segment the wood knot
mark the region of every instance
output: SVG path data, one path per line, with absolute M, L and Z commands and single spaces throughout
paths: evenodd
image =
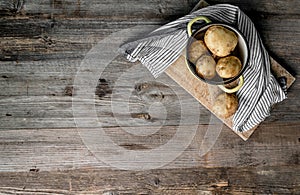
M 151 118 L 150 114 L 146 113 L 132 113 L 131 116 L 132 118 L 136 118 L 148 120 L 151 120 Z
M 149 87 L 149 84 L 145 83 L 141 83 L 143 84 L 136 84 L 135 86 L 135 90 L 138 92 L 140 92 L 145 89 Z
M 148 82 L 144 83 L 140 83 L 135 85 L 135 90 L 134 94 L 138 96 L 139 98 L 140 99 L 146 102 L 152 103 L 155 102 L 166 102 L 171 101 L 173 102 L 172 98 L 173 98 L 172 94 L 172 90 L 167 86 L 164 85 L 164 84 L 156 82 Z
M 165 98 L 163 97 L 165 97 L 163 93 L 161 92 L 154 91 L 154 93 L 150 93 L 149 96 L 153 99 L 157 99 L 161 100 Z
M 105 96 L 109 94 L 112 94 L 112 90 L 109 85 L 107 80 L 102 78 L 101 77 L 98 81 L 97 87 L 96 88 L 95 93 L 99 98 L 103 98 Z
M 55 44 L 55 42 L 52 38 L 47 35 L 44 34 L 39 37 L 42 42 L 45 42 L 43 43 L 47 46 L 45 47 L 51 46 Z

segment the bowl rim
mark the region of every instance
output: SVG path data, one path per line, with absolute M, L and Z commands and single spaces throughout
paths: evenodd
M 185 57 L 188 67 L 188 68 L 193 75 L 200 80 L 213 85 L 222 85 L 230 83 L 234 81 L 240 77 L 244 72 L 246 68 L 249 61 L 250 51 L 249 47 L 248 42 L 242 32 L 238 29 L 229 24 L 225 23 L 215 22 L 209 22 L 211 23 L 207 23 L 201 26 L 201 28 L 192 33 L 191 37 L 189 37 L 186 48 L 186 57 Z M 223 26 L 232 30 L 236 32 L 241 38 L 245 43 L 246 49 L 246 59 L 244 63 L 242 64 L 242 68 L 238 74 L 234 77 L 221 81 L 217 81 L 208 79 L 205 79 L 201 77 L 196 73 L 194 69 L 195 65 L 189 60 L 189 54 L 188 49 L 191 44 L 195 38 L 194 37 L 198 34 L 204 30 L 206 30 L 210 27 L 213 26 L 217 26 L 215 25 Z

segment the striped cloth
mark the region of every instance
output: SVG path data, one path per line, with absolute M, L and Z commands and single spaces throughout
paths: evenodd
M 233 130 L 243 132 L 251 129 L 256 126 L 266 118 L 270 113 L 271 108 L 274 104 L 284 100 L 286 95 L 272 74 L 270 68 L 270 61 L 269 56 L 256 30 L 254 25 L 251 21 L 238 7 L 227 4 L 219 4 L 212 6 L 206 7 L 196 11 L 177 20 L 169 23 L 159 28 L 151 33 L 143 39 L 125 44 L 120 47 L 120 51 L 125 54 L 128 60 L 133 62 L 138 60 L 147 67 L 154 77 L 158 77 L 170 65 L 176 60 L 181 54 L 187 43 L 188 37 L 186 30 L 187 23 L 192 19 L 198 16 L 206 16 L 214 22 L 228 23 L 240 30 L 244 35 L 249 45 L 250 51 L 250 58 L 244 73 L 245 82 L 243 86 L 236 94 L 239 100 L 239 107 L 233 118 Z

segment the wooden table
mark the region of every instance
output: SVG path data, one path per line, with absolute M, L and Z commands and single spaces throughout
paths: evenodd
M 211 124 L 211 114 L 184 90 L 165 74 L 156 81 L 140 63 L 129 63 L 119 55 L 101 71 L 96 81 L 91 77 L 87 91 L 79 90 L 76 75 L 82 71 L 95 76 L 93 68 L 82 69 L 83 62 L 88 65 L 86 58 L 101 41 L 107 40 L 107 49 L 122 37 L 107 39 L 110 35 L 135 26 L 143 30 L 159 26 L 186 14 L 197 4 L 197 0 L 185 1 L 125 1 L 109 0 L 105 1 L 85 0 L 70 1 L 66 0 L 33 1 L 16 0 L 0 2 L 0 171 L 0 194 L 177 194 L 300 194 L 300 136 L 299 103 L 300 87 L 299 83 L 300 39 L 300 1 L 272 1 L 264 0 L 244 1 L 224 0 L 210 1 L 211 4 L 226 3 L 237 5 L 248 14 L 255 24 L 267 49 L 276 60 L 296 76 L 297 80 L 288 91 L 288 99 L 274 107 L 271 116 L 259 126 L 247 143 L 237 136 L 227 127 L 217 122 Z M 93 133 L 99 124 L 101 129 L 117 148 L 123 148 L 119 154 L 113 149 L 104 151 L 103 156 L 128 154 L 143 154 L 162 146 L 162 151 L 158 150 L 154 159 L 146 157 L 142 162 L 137 155 L 136 166 L 128 170 L 121 170 L 117 163 L 126 163 L 124 159 L 103 162 L 95 149 L 87 140 L 97 140 Z M 163 146 L 176 138 L 178 130 L 184 136 L 194 138 L 189 140 L 184 137 L 173 144 L 179 145 L 183 142 L 188 142 L 186 148 L 174 147 L 174 153 L 179 155 L 159 167 L 149 168 L 159 160 L 163 161 L 168 155 Z M 220 133 L 206 152 L 200 153 L 206 130 L 213 125 L 219 125 Z M 81 105 L 83 110 L 78 114 L 74 105 Z M 182 122 L 182 109 L 187 111 Z M 91 99 L 77 98 L 85 94 Z M 98 143 L 105 148 L 109 142 Z M 133 34 L 128 37 L 135 38 L 138 34 Z M 94 107 L 89 108 L 91 101 Z M 86 120 L 88 124 L 80 124 Z M 213 141 L 215 137 L 207 137 Z M 128 161 L 130 166 L 131 155 Z M 91 88 L 93 93 L 88 93 Z

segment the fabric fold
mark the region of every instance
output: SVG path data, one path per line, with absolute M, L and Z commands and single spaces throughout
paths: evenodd
M 216 5 L 210 6 L 201 9 L 167 24 L 155 30 L 143 39 L 124 44 L 120 48 L 121 53 L 125 54 L 129 61 L 134 62 L 138 60 L 145 65 L 155 78 L 165 71 L 172 63 L 178 59 L 187 44 L 188 36 L 186 30 L 187 23 L 192 19 L 198 16 L 206 16 L 214 22 L 228 23 L 240 30 L 245 37 L 250 49 L 250 58 L 244 73 L 245 82 L 243 86 L 236 94 L 239 100 L 239 108 L 233 118 L 233 130 L 243 132 L 249 130 L 256 126 L 266 118 L 270 113 L 272 105 L 285 99 L 286 95 L 271 72 L 270 65 L 270 58 L 264 46 L 254 25 L 247 15 L 241 11 L 238 7 L 227 4 L 220 4 Z

